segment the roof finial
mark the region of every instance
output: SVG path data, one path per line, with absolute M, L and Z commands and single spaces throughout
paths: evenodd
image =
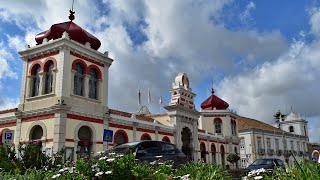
M 74 0 L 72 2 L 72 6 L 70 10 L 69 11 L 70 13 L 69 18 L 72 22 L 75 18 L 74 13 L 75 15 L 75 11 L 73 10 Z
M 214 93 L 213 80 L 211 78 L 212 88 L 211 93 L 214 94 Z

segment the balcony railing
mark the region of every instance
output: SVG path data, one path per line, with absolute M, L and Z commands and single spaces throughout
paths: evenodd
M 299 151 L 299 156 L 303 156 L 304 155 L 303 151 Z

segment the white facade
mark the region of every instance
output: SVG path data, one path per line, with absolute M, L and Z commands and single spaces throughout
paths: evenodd
M 266 129 L 255 127 L 250 128 L 246 128 L 239 131 L 240 143 L 240 148 L 241 166 L 244 168 L 253 163 L 256 159 L 265 158 L 277 158 L 282 160 L 289 165 L 294 165 L 294 158 L 291 154 L 292 151 L 297 161 L 307 158 L 308 154 L 307 144 L 308 142 L 308 137 L 297 134 L 289 133 L 281 130 L 277 128 L 271 129 Z M 240 120 L 249 123 L 253 120 L 244 118 Z M 271 126 L 259 121 L 266 126 L 269 127 Z

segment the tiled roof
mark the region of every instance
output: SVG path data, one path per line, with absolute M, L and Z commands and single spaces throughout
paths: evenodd
M 238 120 L 238 129 L 239 131 L 249 129 L 258 129 L 272 131 L 279 132 L 284 133 L 282 132 L 286 133 L 286 132 L 273 126 L 266 123 L 262 122 L 258 120 L 253 119 L 244 117 L 240 117 Z
M 13 109 L 1 110 L 0 109 L 0 114 L 3 114 L 13 112 L 15 112 L 19 109 L 17 108 L 11 108 Z
M 131 118 L 132 114 L 133 113 L 130 113 L 122 111 L 111 109 L 109 109 L 111 114 L 113 114 L 125 117 Z M 136 119 L 149 122 L 154 122 L 154 119 L 153 118 L 139 115 L 136 115 Z

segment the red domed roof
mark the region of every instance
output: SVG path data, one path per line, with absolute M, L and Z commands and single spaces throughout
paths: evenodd
M 229 104 L 218 97 L 214 95 L 214 91 L 212 88 L 212 95 L 208 98 L 201 104 L 201 108 L 204 109 L 211 110 L 215 108 L 218 110 L 224 110 L 228 108 L 229 106 Z
M 42 43 L 44 38 L 47 38 L 48 40 L 61 38 L 64 31 L 65 32 L 66 31 L 69 35 L 70 39 L 71 39 L 78 42 L 82 44 L 84 44 L 87 42 L 89 42 L 92 48 L 96 50 L 101 46 L 101 42 L 95 37 L 86 31 L 76 24 L 71 21 L 66 22 L 52 25 L 50 29 L 46 31 L 40 33 L 36 35 L 35 39 L 38 44 Z

